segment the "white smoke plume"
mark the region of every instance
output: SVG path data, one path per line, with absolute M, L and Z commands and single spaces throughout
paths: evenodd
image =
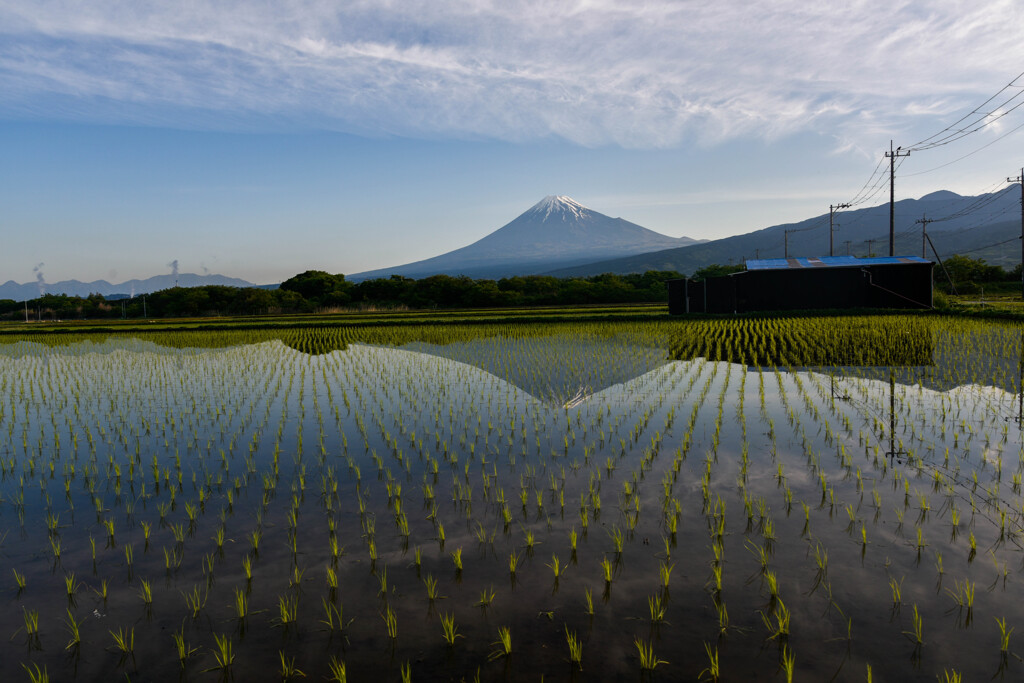
M 45 264 L 41 262 L 32 268 L 36 276 L 36 280 L 39 291 L 39 295 L 42 296 L 45 292 L 45 280 L 42 268 Z

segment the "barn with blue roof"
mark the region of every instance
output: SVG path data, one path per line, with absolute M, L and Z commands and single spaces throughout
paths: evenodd
M 749 260 L 744 271 L 725 276 L 698 280 L 689 279 L 670 281 L 669 286 L 669 307 L 672 314 L 695 313 L 741 313 L 745 312 L 869 308 L 908 309 L 926 309 L 932 307 L 932 274 L 934 263 L 922 257 L 906 256 L 860 258 L 849 256 L 813 257 Z

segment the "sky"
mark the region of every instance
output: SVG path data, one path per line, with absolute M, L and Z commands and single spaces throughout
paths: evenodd
M 349 274 L 434 256 L 477 240 L 515 218 L 548 194 L 567 195 L 596 211 L 673 236 L 713 239 L 819 215 L 840 202 L 883 203 L 889 199 L 884 154 L 890 143 L 912 151 L 896 172 L 896 198 L 918 197 L 941 188 L 968 195 L 1001 188 L 1024 162 L 1024 76 L 1024 4 L 1016 0 L 856 0 L 849 2 L 710 0 L 647 1 L 413 0 L 118 1 L 0 0 L 0 281 L 125 280 L 172 272 L 216 273 L 271 284 L 310 268 Z

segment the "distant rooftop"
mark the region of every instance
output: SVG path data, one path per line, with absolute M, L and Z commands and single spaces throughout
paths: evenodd
M 850 267 L 859 267 L 873 265 L 917 264 L 926 264 L 931 262 L 925 258 L 912 256 L 876 257 L 830 256 L 832 257 L 808 257 L 749 260 L 745 262 L 747 271 L 757 270 Z

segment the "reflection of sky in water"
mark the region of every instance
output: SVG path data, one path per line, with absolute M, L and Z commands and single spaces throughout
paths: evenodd
M 276 458 L 283 480 L 266 515 L 267 557 L 283 546 L 295 472 L 303 471 L 311 489 L 301 506 L 310 539 L 302 562 L 317 569 L 324 564 L 321 502 L 314 491 L 329 466 L 341 481 L 336 517 L 349 554 L 340 569 L 350 612 L 359 616 L 354 637 L 367 653 L 386 646 L 377 632 L 377 578 L 367 570 L 365 540 L 354 501 L 359 493 L 377 520 L 377 547 L 397 592 L 411 597 L 400 604 L 404 654 L 443 669 L 436 622 L 415 633 L 412 625 L 424 623 L 421 579 L 408 570 L 410 552 L 394 529 L 390 482 L 402 483 L 412 546 L 422 548 L 424 569 L 441 578 L 467 639 L 463 651 L 488 650 L 497 623 L 512 623 L 523 653 L 515 673 L 534 679 L 565 674 L 564 657 L 543 653 L 549 641 L 564 646 L 564 625 L 586 634 L 586 668 L 625 678 L 637 672 L 631 639 L 653 637 L 669 678 L 693 679 L 705 665 L 704 643 L 718 643 L 731 678 L 770 680 L 778 670 L 778 648 L 760 617 L 770 603 L 757 548 L 770 547 L 768 563 L 794 622 L 788 644 L 807 680 L 861 679 L 869 662 L 877 680 L 931 680 L 949 668 L 987 679 L 999 666 L 994 617 L 1024 625 L 1024 589 L 1019 585 L 1022 469 L 1018 395 L 1004 390 L 1018 363 L 994 353 L 1012 343 L 999 328 L 977 343 L 979 359 L 961 357 L 954 343 L 939 342 L 934 367 L 897 369 L 859 368 L 789 372 L 704 361 L 665 361 L 665 350 L 624 337 L 489 338 L 443 345 L 418 342 L 396 348 L 353 343 L 344 350 L 311 357 L 275 341 L 220 349 L 169 349 L 145 342 L 119 340 L 51 348 L 25 343 L 0 346 L 0 452 L 7 474 L 0 482 L 4 530 L 20 529 L 11 503 L 24 494 L 25 543 L 2 546 L 6 562 L 31 572 L 39 587 L 63 580 L 48 565 L 39 474 L 58 448 L 54 477 L 41 479 L 51 507 L 76 524 L 66 543 L 104 533 L 92 512 L 96 495 L 124 528 L 127 493 L 115 493 L 110 463 L 136 465 L 150 483 L 153 459 L 163 475 L 180 455 L 184 472 L 183 500 L 196 498 L 189 479 L 212 481 L 207 524 L 214 524 L 228 482 L 243 478 L 236 505 L 249 513 L 258 507 L 263 479 Z M 724 508 L 722 597 L 732 625 L 722 641 L 712 592 L 713 533 L 719 498 Z M 657 591 L 661 561 L 674 564 L 667 623 L 655 634 L 647 618 L 647 599 Z M 605 604 L 599 562 L 612 554 L 611 534 L 636 520 Z M 536 532 L 539 547 L 512 588 L 505 564 L 510 553 L 522 551 L 525 530 Z M 955 612 L 950 591 L 967 579 L 977 586 L 972 626 Z M 924 617 L 926 645 L 916 666 L 906 632 L 915 603 Z M 581 533 L 577 557 L 555 589 L 549 565 L 553 553 L 568 563 L 570 530 Z M 442 550 L 420 490 L 431 483 L 449 540 Z M 76 482 L 65 496 L 61 469 L 73 461 L 99 482 L 94 492 Z M 499 591 L 493 620 L 467 608 L 491 584 Z M 0 645 L 0 674 L 21 675 L 13 644 Z M 467 568 L 458 585 L 451 580 L 450 549 L 464 548 Z M 188 553 L 197 562 L 208 549 L 213 526 L 197 533 Z M 203 576 L 197 572 L 187 580 L 169 579 L 167 605 Z M 598 607 L 589 627 L 582 615 L 583 588 L 591 588 Z M 674 545 L 665 546 L 668 519 L 677 504 L 681 515 Z M 237 539 L 250 530 L 251 522 L 242 513 L 228 521 Z M 234 582 L 221 580 L 213 601 L 229 605 Z M 893 609 L 890 581 L 902 582 L 902 606 Z M 134 519 L 153 519 L 155 505 L 137 504 Z M 171 545 L 168 528 L 157 528 L 153 548 Z M 513 517 L 504 534 L 498 490 Z M 828 570 L 819 575 L 814 552 L 828 551 Z M 490 544 L 477 544 L 477 525 L 495 534 Z M 149 571 L 163 576 L 163 559 L 154 550 Z M 240 567 L 242 542 L 224 564 Z M 288 586 L 273 584 L 265 610 Z M 25 466 L 27 452 L 39 458 L 34 475 Z M 564 408 L 583 386 L 585 400 Z M 1008 678 L 1024 674 L 1013 659 Z M 172 629 L 181 618 L 167 606 Z M 582 537 L 581 507 L 590 531 Z

